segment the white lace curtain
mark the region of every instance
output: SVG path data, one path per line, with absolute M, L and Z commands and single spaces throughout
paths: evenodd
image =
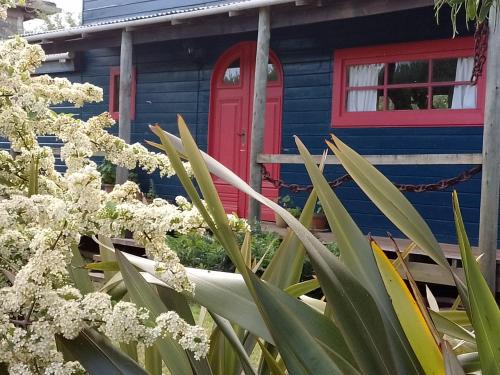
M 349 87 L 372 86 L 376 86 L 378 83 L 378 77 L 380 72 L 384 66 L 383 64 L 369 64 L 365 65 L 360 65 L 349 67 Z M 347 101 L 347 111 L 352 112 L 377 111 L 377 90 L 349 90 Z
M 476 108 L 476 99 L 477 93 L 476 86 L 468 85 L 460 85 L 454 87 L 453 94 L 451 109 L 467 109 Z M 457 61 L 457 66 L 456 70 L 455 81 L 470 81 L 474 64 L 474 57 L 469 57 L 467 58 L 459 58 Z

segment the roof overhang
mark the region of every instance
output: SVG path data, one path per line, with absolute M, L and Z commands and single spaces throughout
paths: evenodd
M 139 44 L 171 40 L 256 31 L 258 24 L 258 8 L 271 6 L 271 28 L 280 28 L 394 12 L 432 6 L 434 5 L 434 0 L 317 0 L 243 0 L 218 5 L 172 11 L 167 14 L 147 16 L 82 26 L 69 29 L 24 36 L 29 42 L 40 44 L 47 53 L 56 53 L 119 46 L 121 42 L 121 30 L 133 31 L 133 43 Z

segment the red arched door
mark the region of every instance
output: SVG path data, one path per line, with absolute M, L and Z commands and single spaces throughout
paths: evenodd
M 208 148 L 209 154 L 233 171 L 246 181 L 248 180 L 254 82 L 256 42 L 242 42 L 232 47 L 221 56 L 216 64 L 212 77 L 211 86 Z M 281 66 L 275 54 L 271 50 L 268 67 L 268 80 L 264 143 L 264 153 L 275 154 L 280 153 L 281 143 L 281 120 L 282 108 L 283 76 Z M 227 213 L 235 213 L 241 217 L 247 217 L 248 196 L 216 177 L 214 181 Z M 274 199 L 278 197 L 278 189 L 268 182 L 264 180 L 262 187 L 263 194 L 269 198 Z M 279 176 L 279 164 L 265 165 L 275 179 Z M 261 220 L 271 220 L 275 217 L 267 207 L 263 207 Z

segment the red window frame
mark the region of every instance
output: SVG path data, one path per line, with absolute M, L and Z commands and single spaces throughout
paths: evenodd
M 116 86 L 116 77 L 120 77 L 120 66 L 116 67 L 112 67 L 110 71 L 109 92 L 109 107 L 108 111 L 111 117 L 115 120 L 119 120 L 119 113 L 118 108 L 115 107 L 115 103 L 119 100 L 119 87 Z M 135 107 L 136 85 L 136 68 L 137 67 L 133 66 L 132 71 L 131 93 L 130 112 L 131 120 L 135 120 Z
M 357 65 L 383 63 L 414 60 L 429 60 L 447 58 L 455 58 L 473 56 L 474 50 L 474 41 L 472 37 L 396 44 L 372 47 L 352 48 L 334 51 L 333 95 L 332 100 L 332 126 L 340 128 L 360 127 L 441 126 L 482 126 L 484 114 L 485 78 L 486 74 L 485 67 L 482 75 L 477 84 L 477 109 L 432 109 L 410 110 L 395 110 L 356 112 L 348 112 L 345 105 L 347 97 L 347 68 L 351 65 Z M 451 84 L 444 82 L 436 84 L 428 82 L 423 84 L 403 84 L 404 87 L 428 87 Z M 387 71 L 383 88 L 387 91 Z

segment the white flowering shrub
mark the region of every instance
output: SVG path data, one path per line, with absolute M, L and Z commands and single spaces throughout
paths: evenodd
M 186 323 L 173 311 L 151 319 L 148 311 L 129 302 L 113 302 L 108 294 L 97 292 L 83 295 L 72 284 L 68 270 L 74 248 L 78 246 L 82 235 L 118 236 L 124 231 L 132 232 L 134 240 L 144 247 L 148 256 L 154 260 L 157 277 L 178 292 L 193 293 L 194 288 L 177 256 L 165 243 L 165 233 L 172 232 L 204 231 L 206 226 L 198 210 L 183 197 L 178 197 L 176 205 L 159 198 L 148 205 L 137 199 L 139 188 L 133 181 L 118 185 L 109 194 L 101 190 L 101 176 L 91 156 L 101 152 L 109 162 L 128 169 L 139 168 L 150 174 L 157 170 L 162 177 L 174 174 L 167 156 L 148 151 L 142 144 L 129 145 L 106 130 L 115 123 L 106 113 L 84 121 L 70 115 L 54 113 L 49 106 L 68 101 L 76 106 L 102 100 L 102 90 L 89 84 L 72 84 L 66 79 L 32 75 L 45 57 L 42 49 L 17 38 L 0 43 L 0 136 L 11 143 L 11 152 L 0 151 L 0 362 L 13 374 L 58 374 L 81 373 L 83 369 L 78 362 L 65 362 L 56 347 L 56 335 L 72 340 L 85 328 L 95 328 L 115 342 L 140 342 L 150 346 L 156 339 L 167 335 L 176 340 L 182 348 L 191 351 L 197 360 L 208 353 L 208 338 L 203 329 Z M 60 158 L 66 167 L 63 172 L 56 170 L 54 150 L 39 144 L 37 138 L 43 135 L 53 135 L 61 141 Z M 246 221 L 230 216 L 234 230 L 247 230 Z

